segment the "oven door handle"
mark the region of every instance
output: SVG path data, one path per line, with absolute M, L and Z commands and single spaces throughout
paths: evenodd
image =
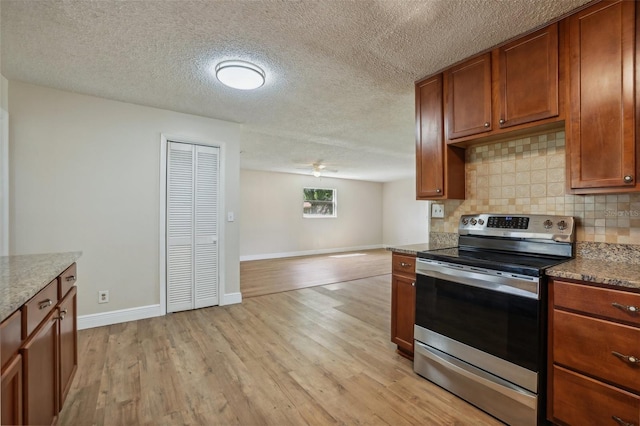
M 492 271 L 463 265 L 447 264 L 443 262 L 432 261 L 424 259 L 417 259 L 416 266 L 416 274 L 446 280 L 498 292 L 535 299 L 539 299 L 539 287 L 540 279 L 537 277 L 528 277 L 506 272 Z
M 482 385 L 519 402 L 521 404 L 532 409 L 536 409 L 536 396 L 525 389 L 517 388 L 512 384 L 504 380 L 498 378 L 492 377 L 480 370 L 476 372 L 469 371 L 467 366 L 455 358 L 444 354 L 440 355 L 433 352 L 429 347 L 418 341 L 414 341 L 416 353 L 427 358 L 433 362 L 466 378 Z

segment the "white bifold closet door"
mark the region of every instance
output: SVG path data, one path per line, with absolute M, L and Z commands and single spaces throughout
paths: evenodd
M 218 284 L 218 254 L 219 148 L 181 143 L 168 142 L 167 164 L 167 313 L 216 305 L 219 303 Z

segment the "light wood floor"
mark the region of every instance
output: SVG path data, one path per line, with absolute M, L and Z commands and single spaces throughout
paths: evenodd
M 276 259 L 271 259 L 240 262 L 240 285 L 243 298 L 275 293 L 285 291 L 353 280 L 387 274 L 391 272 L 391 251 L 382 249 L 342 253 L 337 253 Z
M 325 425 L 333 424 L 418 425 L 500 425 L 498 421 L 415 374 L 410 361 L 396 354 L 394 345 L 389 342 L 390 302 L 390 275 L 297 290 L 247 299 L 241 304 L 195 310 L 135 322 L 79 331 L 79 367 L 58 425 Z

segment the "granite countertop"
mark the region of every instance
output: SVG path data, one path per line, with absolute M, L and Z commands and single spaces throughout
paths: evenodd
M 26 255 L 0 256 L 0 322 L 8 317 L 43 288 L 52 281 L 81 256 L 83 252 L 69 252 L 65 253 L 55 253 Z
M 403 245 L 397 246 L 393 246 L 387 247 L 387 250 L 399 253 L 417 256 L 417 252 L 429 250 L 434 250 L 438 249 L 449 248 L 453 246 L 449 244 L 435 243 L 422 243 L 420 244 Z
M 557 265 L 546 270 L 546 274 L 551 277 L 579 280 L 600 284 L 604 284 L 632 289 L 640 290 L 640 264 L 628 262 L 618 262 L 609 260 L 581 258 L 577 258 L 567 262 Z

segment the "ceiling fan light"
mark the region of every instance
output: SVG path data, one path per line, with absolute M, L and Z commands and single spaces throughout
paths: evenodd
M 313 174 L 314 177 L 320 177 L 321 175 L 321 171 L 319 170 L 313 170 L 312 174 Z
M 220 82 L 229 87 L 241 90 L 252 90 L 261 87 L 265 82 L 265 72 L 257 66 L 248 62 L 236 60 L 222 62 L 215 66 L 216 77 Z

